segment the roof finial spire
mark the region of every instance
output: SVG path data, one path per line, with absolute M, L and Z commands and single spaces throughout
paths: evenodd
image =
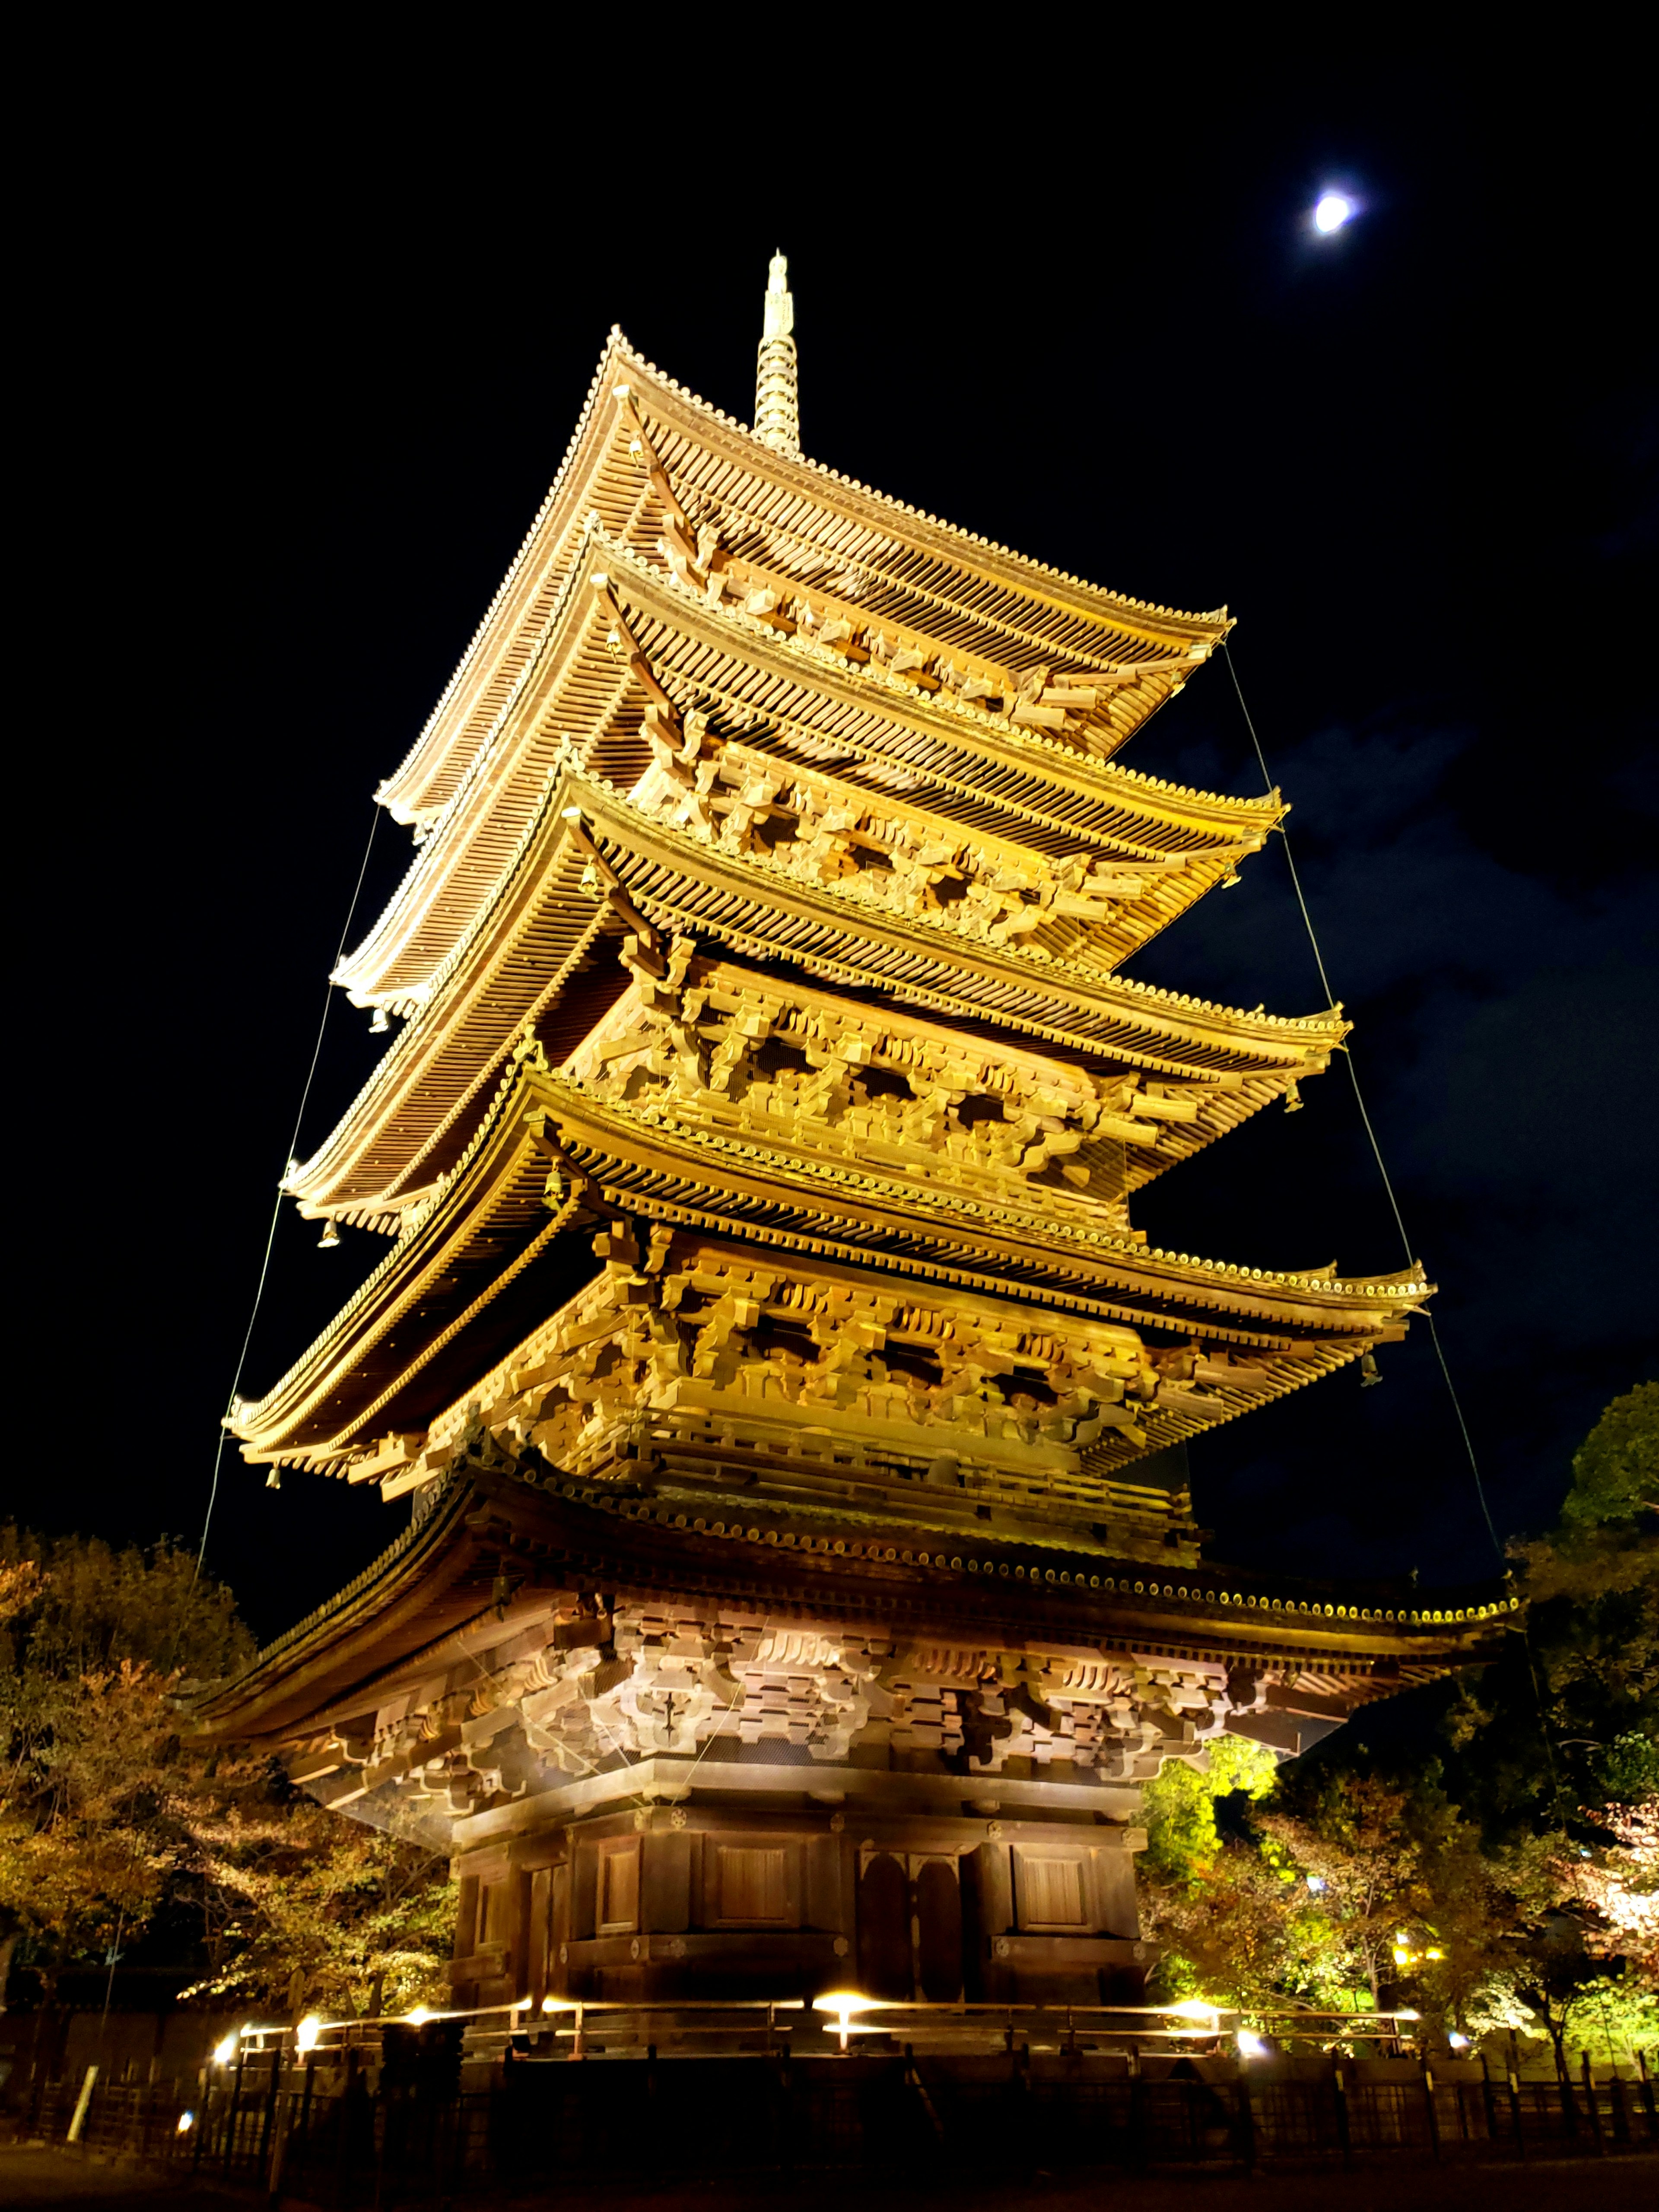
M 758 356 L 755 430 L 761 441 L 775 450 L 793 455 L 800 453 L 796 349 L 793 335 L 793 297 L 787 287 L 787 261 L 781 250 L 771 258 L 765 303 L 763 332 Z

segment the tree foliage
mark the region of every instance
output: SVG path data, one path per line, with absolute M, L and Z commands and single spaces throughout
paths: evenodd
M 1255 2009 L 1402 2008 L 1462 2033 L 1522 2032 L 1545 2038 L 1564 2060 L 1570 2047 L 1613 2053 L 1659 2040 L 1659 1389 L 1650 1383 L 1613 1401 L 1578 1453 L 1557 1528 L 1514 1551 L 1528 1601 L 1527 1626 L 1479 1676 L 1419 1695 L 1417 1740 L 1378 1747 L 1352 1723 L 1305 1758 L 1264 1777 L 1255 1746 L 1211 1753 L 1211 1775 L 1169 1768 L 1148 1792 L 1150 1905 L 1164 1990 Z
M 127 1953 L 148 1936 L 204 1992 L 240 1995 L 262 2006 L 362 2009 L 374 1991 L 399 2006 L 436 1994 L 448 1948 L 453 1899 L 442 1863 L 423 1850 L 331 1814 L 296 1793 L 269 1759 L 211 1748 L 192 1738 L 180 1706 L 190 1688 L 244 1664 L 253 1649 L 227 1589 L 198 1576 L 191 1555 L 164 1541 L 146 1553 L 71 1537 L 46 1542 L 9 1527 L 0 1531 L 0 1744 L 6 1763 L 0 1809 L 0 1992 L 14 1955 L 33 1966 L 49 2000 L 64 1971 Z
M 1573 1460 L 1572 1483 L 1560 1514 L 1563 1527 L 1571 1533 L 1637 1523 L 1646 1516 L 1659 1513 L 1659 1382 L 1644 1382 L 1609 1405 Z

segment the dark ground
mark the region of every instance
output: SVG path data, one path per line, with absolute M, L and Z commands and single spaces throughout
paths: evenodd
M 668 2212 L 686 2204 L 710 2212 L 762 2212 L 786 2197 L 794 2212 L 1017 2212 L 1029 2205 L 1050 2212 L 1165 2212 L 1189 2204 L 1206 2212 L 1326 2212 L 1334 2199 L 1348 2212 L 1463 2212 L 1474 2197 L 1502 2194 L 1505 2212 L 1638 2212 L 1659 2200 L 1659 2158 L 1644 2154 L 1601 2160 L 1547 2160 L 1479 2166 L 1416 2165 L 1294 2173 L 1133 2177 L 1114 2171 L 964 2187 L 954 2180 L 921 2189 L 907 2179 L 884 2183 L 860 2176 L 755 2177 L 738 2182 L 703 2179 L 620 2191 L 601 2183 L 580 2184 L 528 2197 L 453 2199 L 451 2212 L 488 2203 L 493 2212 L 522 2212 L 556 2204 L 560 2212 Z M 244 2212 L 268 2202 L 263 2192 L 183 2187 L 169 2177 L 144 2182 L 132 2166 L 82 2160 L 59 2149 L 0 2149 L 0 2206 L 95 2204 L 110 2209 L 187 2203 L 198 2212 Z M 284 2212 L 307 2212 L 302 2199 L 283 2197 Z

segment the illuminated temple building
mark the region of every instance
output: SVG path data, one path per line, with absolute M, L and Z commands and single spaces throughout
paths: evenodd
M 1188 1441 L 1398 1340 L 1429 1292 L 1420 1273 L 1291 1273 L 1149 1248 L 1133 1220 L 1139 1188 L 1325 1070 L 1346 1028 L 1340 1012 L 1243 1012 L 1128 981 L 1123 963 L 1263 846 L 1284 805 L 1184 790 L 1120 764 L 1125 744 L 1206 662 L 1230 626 L 1088 586 L 869 490 L 799 453 L 792 307 L 774 262 L 753 430 L 693 398 L 612 335 L 558 478 L 423 734 L 378 796 L 418 848 L 404 884 L 335 980 L 398 1032 L 363 1091 L 286 1188 L 330 1243 L 348 1224 L 386 1240 L 385 1256 L 322 1335 L 233 1426 L 249 1462 L 377 1485 L 410 1521 L 369 1570 L 209 1698 L 210 1728 L 274 1749 L 320 1801 L 451 1851 L 460 1883 L 456 2003 L 865 1992 L 873 1996 L 1128 2002 L 1143 1986 L 1133 1866 L 1142 1782 L 1230 1730 L 1291 1753 L 1356 1707 L 1490 1647 L 1503 1595 L 1429 1602 L 1404 1583 L 1328 1586 L 1206 1564 L 1186 1483 Z

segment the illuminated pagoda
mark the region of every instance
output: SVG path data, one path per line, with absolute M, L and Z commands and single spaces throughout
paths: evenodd
M 1427 1605 L 1404 1583 L 1333 1586 L 1205 1565 L 1186 1482 L 1187 1441 L 1400 1339 L 1430 1290 L 1421 1273 L 1286 1273 L 1150 1249 L 1132 1220 L 1139 1188 L 1324 1070 L 1346 1029 L 1340 1012 L 1246 1013 L 1127 981 L 1124 961 L 1263 846 L 1283 803 L 1190 792 L 1119 765 L 1121 748 L 1203 665 L 1230 626 L 1085 585 L 871 491 L 799 453 L 791 298 L 773 262 L 754 430 L 694 398 L 612 335 L 554 488 L 423 733 L 378 798 L 419 848 L 404 884 L 335 981 L 402 1027 L 357 1099 L 286 1186 L 307 1218 L 383 1236 L 386 1256 L 314 1345 L 232 1425 L 249 1462 L 343 1478 L 411 1504 L 410 1523 L 373 1567 L 207 1700 L 208 1727 L 272 1748 L 324 1803 L 447 1848 L 460 1880 L 456 2003 L 805 1995 L 1127 2002 L 1144 1984 L 1133 1866 L 1142 1782 L 1231 1730 L 1291 1752 L 1357 1706 L 1491 1648 L 1503 1595 Z

